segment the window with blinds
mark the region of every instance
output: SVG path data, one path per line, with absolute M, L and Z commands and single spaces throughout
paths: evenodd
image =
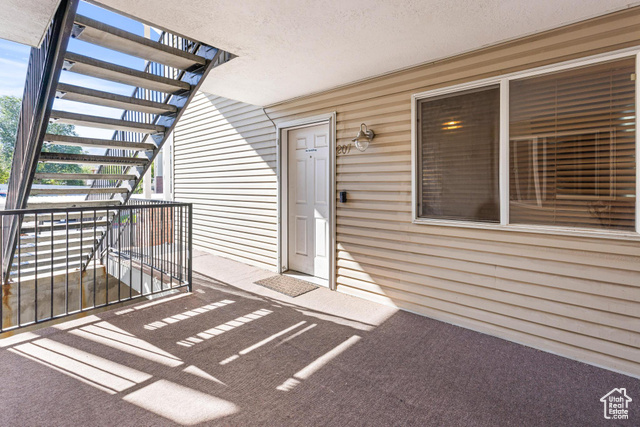
M 511 81 L 509 92 L 509 155 L 510 223 L 625 230 L 635 230 L 635 179 L 636 173 L 635 154 L 635 58 L 600 64 L 547 75 Z
M 418 170 L 420 194 L 418 215 L 423 218 L 494 222 L 499 222 L 499 108 L 500 94 L 499 85 L 418 101 Z

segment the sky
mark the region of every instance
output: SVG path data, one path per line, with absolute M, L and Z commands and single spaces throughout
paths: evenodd
M 0 39 L 0 96 L 7 95 L 21 97 L 23 93 L 27 67 L 31 47 Z M 145 64 L 144 60 L 77 40 L 71 39 L 68 46 L 68 51 L 96 58 L 104 61 L 111 62 L 128 67 L 142 70 Z M 130 19 L 90 4 L 81 1 L 78 7 L 78 14 L 86 16 L 139 35 L 143 35 L 144 29 L 142 24 Z M 132 95 L 134 87 L 94 78 L 62 70 L 60 81 L 66 83 L 123 95 Z M 55 99 L 53 109 L 62 110 L 106 117 L 118 118 L 122 116 L 123 110 Z M 81 136 L 87 137 L 111 139 L 114 131 L 101 129 L 76 126 L 76 132 Z M 152 31 L 152 36 L 157 36 L 157 32 Z

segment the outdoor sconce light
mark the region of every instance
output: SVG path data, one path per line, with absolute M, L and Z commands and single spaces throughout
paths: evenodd
M 359 151 L 364 152 L 368 148 L 369 144 L 375 135 L 372 130 L 368 130 L 366 124 L 362 123 L 360 127 L 360 130 L 356 136 L 352 141 L 354 142 L 356 147 Z

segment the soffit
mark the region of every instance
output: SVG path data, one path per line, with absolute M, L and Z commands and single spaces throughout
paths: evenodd
M 187 1 L 164 0 L 101 0 L 105 5 L 189 37 L 222 48 L 239 56 L 213 71 L 202 85 L 202 91 L 258 105 L 267 105 L 321 91 L 415 65 L 451 56 L 508 40 L 543 31 L 629 7 L 629 0 L 473 0 L 252 0 Z
M 38 47 L 61 0 L 3 0 L 0 6 L 1 10 L 0 17 L 0 38 L 11 41 L 36 47 Z

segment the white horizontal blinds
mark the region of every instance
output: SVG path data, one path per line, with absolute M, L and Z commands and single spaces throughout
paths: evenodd
M 499 222 L 499 86 L 492 86 L 483 88 L 419 101 L 419 132 L 420 160 L 421 200 L 419 212 L 421 217 L 428 218 Z
M 635 59 L 629 59 L 600 64 L 544 76 L 511 81 L 510 87 L 510 223 L 516 223 L 626 230 L 633 231 L 635 226 L 635 84 L 633 77 L 635 71 Z

